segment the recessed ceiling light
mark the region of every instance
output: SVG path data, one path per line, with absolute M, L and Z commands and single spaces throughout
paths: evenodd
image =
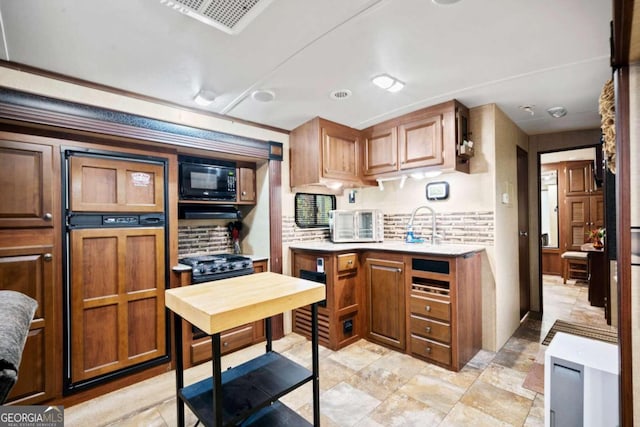
M 567 113 L 567 109 L 561 106 L 556 106 L 558 107 L 554 107 L 547 109 L 547 111 L 552 117 L 556 118 L 560 118 L 566 115 Z
M 202 106 L 207 106 L 211 104 L 215 99 L 215 95 L 212 91 L 204 90 L 199 91 L 194 98 L 194 102 L 199 105 Z
M 450 5 L 458 2 L 461 0 L 432 0 L 433 3 L 437 5 Z
M 261 102 L 270 102 L 274 100 L 275 98 L 275 92 L 274 92 L 270 90 L 257 90 L 253 92 L 252 91 L 251 97 L 255 100 Z
M 331 92 L 329 96 L 333 99 L 338 100 L 342 100 L 347 98 L 351 96 L 352 94 L 351 90 L 345 89 L 339 89 L 341 90 L 336 90 Z

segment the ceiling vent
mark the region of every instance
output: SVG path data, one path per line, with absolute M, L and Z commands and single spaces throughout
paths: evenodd
M 270 4 L 273 0 L 160 0 L 160 3 L 169 7 L 201 22 L 214 27 L 229 34 L 237 34 L 241 31 Z

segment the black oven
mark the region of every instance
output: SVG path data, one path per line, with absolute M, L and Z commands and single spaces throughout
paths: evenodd
M 211 200 L 236 201 L 236 163 L 217 160 L 192 157 L 188 156 L 179 156 L 179 195 L 181 200 Z

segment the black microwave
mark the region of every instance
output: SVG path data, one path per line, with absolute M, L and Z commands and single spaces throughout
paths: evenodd
M 235 163 L 231 162 L 185 156 L 179 156 L 179 196 L 181 200 L 186 200 L 235 201 L 237 197 L 236 192 L 236 167 Z

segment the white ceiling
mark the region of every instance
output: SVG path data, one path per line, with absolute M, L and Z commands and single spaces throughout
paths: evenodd
M 0 0 L 1 35 L 0 58 L 183 105 L 290 130 L 317 115 L 360 129 L 389 118 L 454 98 L 471 107 L 495 102 L 525 133 L 532 134 L 599 127 L 598 96 L 609 75 L 609 23 L 612 17 L 610 0 L 464 0 L 450 6 L 439 6 L 428 0 L 275 0 L 237 35 L 230 35 L 164 6 L 157 0 Z M 370 84 L 371 77 L 386 72 L 406 83 L 404 91 L 390 94 Z M 216 101 L 208 107 L 197 107 L 192 98 L 202 88 L 217 93 Z M 256 89 L 274 90 L 277 99 L 268 103 L 253 100 L 250 95 Z M 544 110 L 557 105 L 565 106 L 569 113 L 561 119 L 552 119 Z M 336 89 L 349 89 L 354 95 L 339 102 L 328 97 Z M 523 105 L 534 105 L 534 116 L 518 107 Z

